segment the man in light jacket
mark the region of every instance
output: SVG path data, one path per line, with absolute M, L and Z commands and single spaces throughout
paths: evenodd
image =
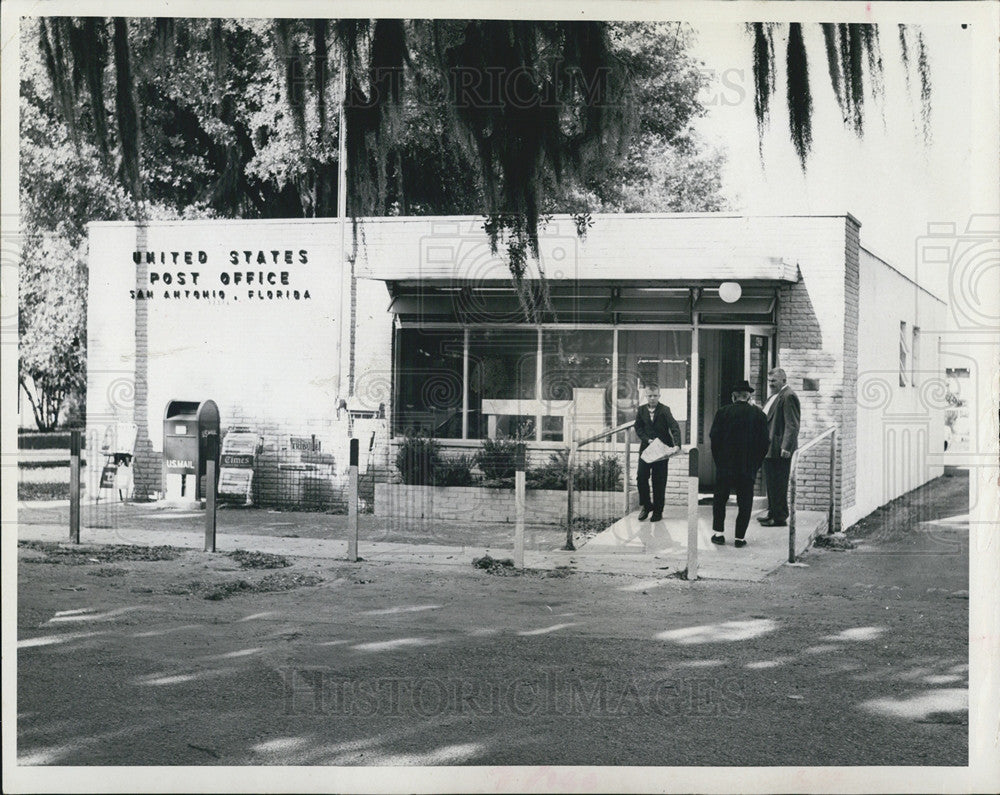
M 782 368 L 774 368 L 768 372 L 768 384 L 772 394 L 764 407 L 767 420 L 770 443 L 763 465 L 769 509 L 766 513 L 757 518 L 762 526 L 786 526 L 789 514 L 787 491 L 792 453 L 797 449 L 801 410 L 799 398 L 787 384 L 787 376 Z

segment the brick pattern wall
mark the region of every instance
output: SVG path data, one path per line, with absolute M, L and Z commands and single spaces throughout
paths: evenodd
M 238 424 L 248 427 L 262 435 L 263 447 L 258 456 L 254 477 L 254 503 L 263 507 L 340 512 L 346 512 L 346 474 L 349 457 L 344 445 L 339 443 L 346 435 L 347 421 L 339 424 L 326 420 L 305 420 L 296 424 L 283 423 L 244 411 L 241 407 L 220 407 L 223 423 L 223 438 L 227 427 Z M 291 443 L 292 437 L 309 441 L 309 447 L 316 446 L 315 450 L 296 449 Z M 361 460 L 362 471 L 367 461 Z
M 803 409 L 799 440 L 800 447 L 831 426 L 837 426 L 839 452 L 835 475 L 835 526 L 839 526 L 841 510 L 853 501 L 856 443 L 857 326 L 859 275 L 859 225 L 850 217 L 843 219 L 843 229 L 828 240 L 818 239 L 817 245 L 830 247 L 830 256 L 816 258 L 802 265 L 800 282 L 781 288 L 779 295 L 778 365 L 785 369 L 790 387 L 798 394 Z M 798 505 L 804 509 L 825 511 L 829 497 L 829 448 L 821 442 L 814 452 L 807 453 L 799 465 Z M 818 382 L 818 389 L 806 391 L 805 379 Z
M 141 500 L 150 499 L 155 491 L 162 491 L 162 456 L 154 452 L 148 431 L 149 413 L 149 332 L 148 326 L 149 308 L 147 301 L 137 301 L 135 309 L 135 359 L 134 420 L 137 427 L 137 434 L 133 472 L 135 498 Z M 149 266 L 144 260 L 136 266 L 136 290 L 143 289 L 148 283 Z M 136 224 L 136 251 L 145 251 L 147 247 L 147 227 L 143 224 Z
M 858 344 L 860 281 L 860 229 L 857 223 L 848 217 L 846 226 L 844 288 L 844 392 L 841 431 L 839 438 L 840 482 L 840 496 L 838 509 L 835 513 L 835 524 L 839 524 L 840 509 L 846 512 L 855 505 L 856 497 L 857 450 L 857 426 L 858 416 L 857 389 L 859 370 L 859 348 Z

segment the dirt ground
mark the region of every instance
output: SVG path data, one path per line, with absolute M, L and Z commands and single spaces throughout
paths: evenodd
M 939 478 L 851 530 L 854 549 L 816 549 L 759 583 L 685 581 L 651 570 L 645 578 L 561 570 L 505 576 L 472 567 L 271 558 L 155 548 L 79 547 L 26 543 L 19 548 L 18 602 L 17 751 L 21 765 L 966 765 L 968 750 L 968 529 L 958 524 L 920 524 L 967 512 L 968 478 Z
M 388 519 L 362 513 L 359 517 L 359 536 L 361 541 L 464 546 L 504 547 L 513 544 L 514 524 L 507 522 L 490 522 L 488 517 L 476 516 L 467 521 L 422 520 L 411 518 Z M 295 538 L 347 538 L 348 518 L 345 514 L 221 506 L 217 512 L 217 532 L 221 538 L 230 533 Z M 204 510 L 165 510 L 155 503 L 112 503 L 82 504 L 81 511 L 81 527 L 164 529 L 203 532 Z M 18 518 L 19 524 L 68 525 L 68 502 L 53 505 L 24 503 L 19 506 Z M 525 548 L 531 550 L 551 550 L 560 548 L 565 542 L 565 526 L 528 524 L 525 529 Z M 582 538 L 604 528 L 607 524 L 581 519 L 574 523 L 575 535 Z

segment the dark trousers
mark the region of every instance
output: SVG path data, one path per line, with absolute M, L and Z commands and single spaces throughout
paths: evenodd
M 637 482 L 640 505 L 651 509 L 654 514 L 662 513 L 665 501 L 665 491 L 668 469 L 668 460 L 666 459 L 650 464 L 639 458 L 637 474 Z M 652 482 L 652 501 L 650 493 L 650 478 Z
M 716 473 L 716 480 L 713 498 L 713 532 L 720 534 L 724 533 L 726 506 L 731 493 L 735 491 L 738 509 L 735 532 L 735 538 L 743 539 L 749 524 L 752 510 L 753 495 L 756 473 L 749 474 L 735 470 L 718 469 Z
M 771 519 L 777 522 L 784 522 L 788 520 L 789 510 L 787 500 L 787 491 L 790 472 L 790 458 L 777 457 L 764 459 L 763 465 L 769 508 L 768 513 Z

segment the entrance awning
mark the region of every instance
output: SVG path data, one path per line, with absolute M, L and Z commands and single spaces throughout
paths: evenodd
M 529 300 L 533 306 L 542 308 L 538 315 L 542 323 L 582 323 L 627 324 L 631 323 L 692 324 L 695 311 L 703 323 L 773 323 L 777 287 L 757 285 L 742 286 L 740 298 L 732 302 L 723 301 L 717 287 L 680 288 L 676 287 L 586 286 L 548 283 L 548 303 L 543 302 L 539 283 L 533 282 L 527 285 Z M 402 322 L 455 322 L 467 324 L 526 322 L 527 317 L 522 302 L 513 287 L 439 287 L 432 284 L 417 285 L 389 283 L 392 298 L 389 308 Z

